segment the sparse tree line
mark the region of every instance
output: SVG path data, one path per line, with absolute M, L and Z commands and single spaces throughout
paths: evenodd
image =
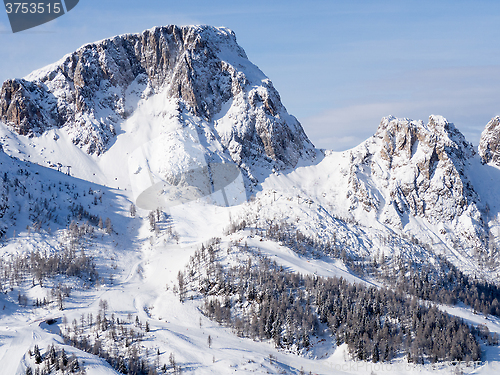
M 409 298 L 405 293 L 348 283 L 342 278 L 326 278 L 309 275 L 305 276 L 287 271 L 265 257 L 254 253 L 245 246 L 238 249 L 237 253 L 249 255 L 247 261 L 237 266 L 223 265 L 221 249 L 215 244 L 200 248 L 191 258 L 184 272 L 178 276 L 180 300 L 198 293 L 203 296 L 202 310 L 204 314 L 220 323 L 231 327 L 238 335 L 261 340 L 272 340 L 277 347 L 295 351 L 300 351 L 308 347 L 313 339 L 326 326 L 339 344 L 346 343 L 352 356 L 358 359 L 376 362 L 387 361 L 404 354 L 409 362 L 474 361 L 481 359 L 480 340 L 493 343 L 497 340 L 483 327 L 478 328 L 470 327 L 461 320 L 443 313 L 434 306 L 419 302 L 418 298 Z
M 84 248 L 79 246 L 79 239 L 85 234 L 89 233 L 93 228 L 85 224 L 80 225 L 72 224 L 69 230 L 68 242 L 64 247 L 62 251 L 54 253 L 41 252 L 37 250 L 23 254 L 6 256 L 0 259 L 0 287 L 3 288 L 16 286 L 28 279 L 32 280 L 33 285 L 38 284 L 43 285 L 45 279 L 58 275 L 75 276 L 91 282 L 97 281 L 99 276 L 96 267 L 95 260 L 91 257 L 86 255 Z
M 42 252 L 36 250 L 21 254 L 8 255 L 0 258 L 0 291 L 11 289 L 27 281 L 31 281 L 33 286 L 37 284 L 41 286 L 50 285 L 50 279 L 60 275 L 71 277 L 79 277 L 86 283 L 95 283 L 99 281 L 99 276 L 94 258 L 86 254 L 85 247 L 82 242 L 88 235 L 92 235 L 94 228 L 86 223 L 79 225 L 73 222 L 69 227 L 61 242 L 62 250 L 56 253 Z M 19 292 L 18 297 L 18 305 L 25 306 L 31 304 L 35 307 L 43 307 L 54 301 L 61 311 L 64 307 L 64 301 L 70 294 L 71 288 L 59 283 L 52 286 L 49 294 L 44 297 L 37 298 L 30 302 L 27 297 Z
M 40 230 L 43 225 L 48 225 L 52 222 L 64 225 L 70 222 L 72 218 L 79 220 L 87 220 L 93 225 L 97 225 L 99 217 L 90 212 L 90 207 L 102 202 L 102 192 L 90 189 L 77 191 L 77 185 L 66 182 L 42 182 L 27 168 L 20 168 L 15 172 L 5 172 L 1 175 L 0 208 L 0 219 L 7 215 L 9 219 L 15 222 L 23 209 L 25 210 L 34 230 Z M 0 229 L 0 238 L 5 237 L 7 226 L 3 225 Z M 67 214 L 61 215 L 61 208 L 67 208 Z
M 84 366 L 73 353 L 69 357 L 63 348 L 62 349 L 52 344 L 47 348 L 43 354 L 37 344 L 28 353 L 29 357 L 33 359 L 35 363 L 34 367 L 27 365 L 25 372 L 26 375 L 35 375 L 68 374 L 83 375 L 87 374 Z
M 150 227 L 150 231 L 155 233 L 156 236 L 158 236 L 163 228 L 167 235 L 178 243 L 179 239 L 180 239 L 178 234 L 173 228 L 171 217 L 159 208 L 156 209 L 148 213 L 148 219 Z M 136 213 L 135 205 L 131 205 L 130 209 L 130 213 L 133 218 Z
M 363 258 L 354 256 L 348 251 L 349 245 L 338 241 L 325 241 L 305 235 L 284 220 L 267 220 L 261 229 L 252 228 L 253 232 L 265 238 L 269 238 L 280 242 L 299 254 L 304 255 L 311 255 L 316 257 L 327 256 L 341 259 L 348 268 L 358 275 L 367 275 L 376 277 L 391 287 L 396 288 L 424 300 L 453 305 L 461 302 L 470 307 L 476 312 L 500 316 L 500 286 L 465 275 L 442 256 L 437 256 L 435 264 L 417 263 L 409 259 L 403 259 L 400 255 L 388 260 L 383 254 L 369 258 Z M 230 233 L 247 228 L 249 222 L 242 220 L 237 223 L 232 223 L 229 229 Z M 410 239 L 414 246 L 423 246 L 414 239 Z M 393 239 L 383 239 L 382 240 L 390 243 Z
M 251 235 L 258 235 L 262 237 L 280 242 L 284 245 L 292 249 L 299 254 L 319 258 L 324 255 L 338 258 L 347 256 L 346 251 L 348 247 L 354 245 L 351 243 L 344 243 L 336 240 L 335 233 L 333 242 L 310 237 L 305 235 L 295 227 L 284 220 L 269 220 L 263 221 L 259 228 L 255 225 L 251 225 L 249 220 L 242 219 L 236 222 L 231 222 L 226 234 L 231 234 L 247 228 L 251 228 Z
M 153 351 L 141 345 L 144 338 L 150 331 L 149 323 L 140 321 L 137 315 L 134 320 L 130 313 L 126 320 L 115 317 L 114 313 L 109 314 L 109 307 L 106 300 L 100 300 L 98 314 L 94 317 L 92 313 L 86 315 L 82 314 L 79 320 L 75 319 L 70 325 L 64 318 L 63 323 L 62 336 L 67 344 L 84 351 L 100 357 L 107 361 L 115 370 L 126 375 L 155 375 L 164 373 L 173 374 L 178 374 L 182 373 L 181 366 L 176 363 L 174 354 L 170 353 L 168 364 L 159 362 L 161 354 L 159 350 Z
M 361 244 L 358 239 L 350 235 L 339 236 L 334 231 L 329 239 L 324 239 L 317 236 L 310 236 L 303 233 L 292 224 L 283 219 L 269 219 L 263 220 L 258 223 L 256 217 L 252 217 L 248 216 L 247 218 L 231 222 L 226 234 L 230 234 L 245 229 L 250 229 L 252 237 L 256 235 L 266 239 L 274 240 L 281 243 L 298 254 L 318 259 L 325 256 L 336 259 L 341 259 L 344 263 L 353 273 L 361 275 L 366 273 L 367 265 L 372 266 L 369 263 L 370 259 L 357 255 L 361 249 Z M 408 248 L 415 246 L 403 241 L 394 245 L 399 247 L 404 246 Z M 349 220 L 336 217 L 336 220 L 347 222 Z M 383 240 L 393 242 L 395 238 L 384 239 Z
M 89 211 L 85 210 L 82 204 L 80 204 L 72 203 L 69 209 L 72 217 L 76 218 L 79 221 L 85 219 L 89 221 L 89 223 L 95 226 L 98 225 L 100 219 L 102 222 L 102 218 L 96 215 L 91 214 Z
M 390 268 L 384 262 L 374 270 L 377 277 L 393 287 L 422 299 L 450 305 L 454 305 L 461 302 L 473 309 L 475 313 L 480 313 L 500 316 L 500 288 L 496 285 L 466 275 L 445 259 L 439 255 L 437 264 L 431 266 L 427 264 L 417 264 L 413 262 L 405 262 L 399 257 L 395 257 Z
M 38 251 L 32 251 L 26 254 L 18 255 L 14 255 L 0 259 L 0 288 L 11 287 L 20 285 L 25 280 L 32 279 L 33 285 L 38 284 L 43 285 L 45 279 L 61 274 L 69 276 L 76 276 L 91 282 L 95 282 L 98 278 L 98 274 L 95 262 L 93 258 L 86 255 L 84 250 L 76 252 L 69 249 L 65 249 L 61 252 L 55 253 L 42 253 Z

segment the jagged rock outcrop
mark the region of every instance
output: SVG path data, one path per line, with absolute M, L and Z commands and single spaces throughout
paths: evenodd
M 462 214 L 469 204 L 475 203 L 478 197 L 465 173 L 465 161 L 474 154 L 473 146 L 465 140 L 464 136 L 453 125 L 441 117 L 431 116 L 427 125 L 422 122 L 415 122 L 388 118 L 383 120 L 375 136 L 382 140 L 382 147 L 379 152 L 378 165 L 382 166 L 385 162 L 385 168 L 379 170 L 378 176 L 386 180 L 389 188 L 389 195 L 400 212 L 410 211 L 413 215 L 428 218 L 431 222 L 450 221 Z
M 87 153 L 99 155 L 106 151 L 114 138 L 121 123 L 132 114 L 138 101 L 154 95 L 163 95 L 168 99 L 178 101 L 178 113 L 188 113 L 212 124 L 224 146 L 237 164 L 249 170 L 258 158 L 278 169 L 293 167 L 301 157 L 314 158 L 314 148 L 296 119 L 288 114 L 270 80 L 248 60 L 244 51 L 237 43 L 234 33 L 228 29 L 205 26 L 167 26 L 147 30 L 140 34 L 127 34 L 84 46 L 54 64 L 33 73 L 25 79 L 8 80 L 3 85 L 0 94 L 0 120 L 22 135 L 36 136 L 53 127 L 66 129 L 73 143 L 84 149 Z M 222 122 L 225 113 L 220 113 L 225 106 L 229 106 L 228 114 Z
M 481 158 L 483 163 L 489 163 L 491 162 L 499 166 L 500 166 L 500 116 L 496 116 L 490 120 L 483 131 L 481 135 L 479 144 L 478 148 L 478 152 Z
M 432 224 L 445 223 L 454 229 L 455 234 L 477 246 L 484 245 L 486 229 L 479 197 L 467 175 L 468 160 L 475 154 L 473 147 L 453 125 L 440 116 L 430 116 L 428 124 L 418 121 L 388 117 L 383 119 L 375 135 L 364 143 L 351 151 L 348 198 L 352 201 L 352 210 L 361 207 L 366 211 L 375 210 L 383 223 L 402 228 L 405 215 L 425 218 Z
M 4 236 L 8 227 L 7 222 L 5 219 L 5 215 L 9 207 L 7 177 L 3 160 L 7 158 L 6 154 L 3 150 L 2 144 L 0 142 L 0 164 L 2 167 L 2 172 L 0 176 L 0 239 Z
M 57 126 L 60 122 L 57 106 L 54 100 L 50 100 L 49 94 L 44 90 L 43 86 L 24 80 L 7 80 L 3 85 L 0 94 L 0 106 L 1 120 L 10 125 L 18 134 L 27 135 L 34 133 L 41 133 L 47 128 L 47 124 L 51 124 Z M 39 103 L 45 101 L 49 106 L 45 108 L 41 107 Z

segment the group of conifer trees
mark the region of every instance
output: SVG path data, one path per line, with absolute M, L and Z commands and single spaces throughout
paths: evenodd
M 62 251 L 56 252 L 41 252 L 37 250 L 32 251 L 22 254 L 6 256 L 0 258 L 0 289 L 20 285 L 23 281 L 31 279 L 33 285 L 38 284 L 43 285 L 44 280 L 58 275 L 75 276 L 86 280 L 92 283 L 98 280 L 99 276 L 94 258 L 87 255 L 83 247 L 79 243 L 82 237 L 89 233 L 93 232 L 93 227 L 86 224 L 78 225 L 72 222 L 67 232 L 67 242 L 63 247 Z
M 116 370 L 125 375 L 156 375 L 160 373 L 180 374 L 182 370 L 180 365 L 176 363 L 174 355 L 170 354 L 168 365 L 160 363 L 160 350 L 149 350 L 141 344 L 145 337 L 150 331 L 149 323 L 140 321 L 137 315 L 134 320 L 130 313 L 126 320 L 115 317 L 114 313 L 108 314 L 109 307 L 106 300 L 100 300 L 98 314 L 94 317 L 91 312 L 86 316 L 82 314 L 79 320 L 74 319 L 72 323 L 64 322 L 62 335 L 66 343 L 74 347 L 104 359 Z
M 399 254 L 391 260 L 383 256 L 362 258 L 358 256 L 353 256 L 348 244 L 343 243 L 339 240 L 331 242 L 308 236 L 284 220 L 265 221 L 262 228 L 253 230 L 261 236 L 278 241 L 299 254 L 316 257 L 326 256 L 341 259 L 352 272 L 361 276 L 371 276 L 383 281 L 387 286 L 397 289 L 424 300 L 453 305 L 460 302 L 472 308 L 476 312 L 500 316 L 500 287 L 495 284 L 466 275 L 442 256 L 436 256 L 436 261 L 431 264 L 422 261 L 418 263 L 411 259 L 404 259 Z M 238 224 L 233 224 L 231 228 L 235 231 L 243 229 L 248 225 L 248 221 L 243 220 Z M 408 245 L 419 247 L 418 243 Z
M 497 285 L 466 275 L 452 264 L 441 256 L 437 256 L 439 260 L 432 265 L 408 261 L 404 262 L 400 257 L 396 257 L 391 266 L 382 265 L 374 270 L 374 275 L 395 288 L 422 299 L 450 305 L 454 305 L 460 302 L 472 308 L 475 313 L 479 313 L 500 316 L 500 289 Z
M 208 317 L 233 328 L 238 335 L 263 340 L 272 340 L 277 347 L 295 351 L 307 350 L 313 340 L 321 337 L 324 327 L 336 340 L 337 344 L 346 343 L 352 356 L 357 359 L 376 362 L 389 361 L 398 356 L 405 356 L 408 361 L 416 363 L 446 361 L 476 361 L 481 359 L 480 339 L 491 342 L 491 335 L 483 329 L 471 327 L 459 319 L 442 312 L 432 305 L 391 289 L 370 287 L 334 277 L 326 278 L 310 275 L 304 276 L 284 269 L 246 246 L 237 248 L 236 254 L 248 254 L 248 261 L 234 267 L 223 263 L 221 250 L 216 242 L 195 252 L 181 277 L 182 285 L 178 287 L 182 301 L 191 293 L 204 295 L 202 310 Z
M 32 222 L 31 228 L 38 231 L 44 226 L 48 231 L 51 223 L 66 225 L 74 218 L 80 221 L 87 220 L 93 225 L 97 225 L 99 217 L 90 212 L 90 204 L 102 203 L 102 192 L 89 189 L 79 189 L 76 184 L 71 184 L 67 182 L 45 182 L 41 180 L 27 168 L 19 168 L 15 171 L 8 171 L 4 172 L 0 181 L 0 239 L 5 238 L 8 226 L 1 220 L 8 218 L 11 223 L 17 221 L 17 217 L 24 209 L 28 219 Z M 66 213 L 62 214 L 62 208 L 67 208 Z M 84 206 L 89 206 L 86 210 Z
M 86 373 L 85 366 L 81 366 L 80 362 L 74 354 L 68 356 L 64 349 L 62 349 L 52 344 L 42 353 L 38 345 L 35 345 L 32 350 L 30 349 L 28 353 L 30 358 L 33 358 L 35 364 L 34 369 L 29 364 L 26 368 L 25 373 L 27 375 L 38 375 L 63 374 L 85 375 Z

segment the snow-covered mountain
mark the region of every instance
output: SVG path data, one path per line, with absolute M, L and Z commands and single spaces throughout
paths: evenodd
M 500 163 L 500 151 L 499 147 L 500 131 L 500 117 L 496 116 L 487 124 L 483 132 L 482 132 L 478 148 L 479 153 L 484 163 L 489 163 L 491 162 L 497 165 Z
M 6 307 L 0 318 L 7 328 L 0 332 L 10 343 L 0 347 L 0 360 L 17 374 L 35 361 L 26 354 L 36 344 L 58 343 L 90 362 L 89 373 L 117 373 L 84 349 L 105 358 L 116 369 L 130 369 L 136 365 L 115 359 L 131 357 L 137 363 L 170 363 L 167 372 L 177 371 L 168 353 L 174 354 L 185 371 L 193 373 L 281 372 L 300 373 L 300 367 L 314 368 L 316 373 L 333 374 L 331 366 L 345 366 L 353 355 L 352 341 L 336 341 L 346 327 L 320 301 L 328 299 L 311 279 L 334 277 L 372 287 L 401 288 L 401 292 L 435 302 L 474 325 L 487 323 L 490 330 L 500 333 L 499 318 L 473 316 L 472 310 L 495 314 L 499 301 L 494 302 L 499 271 L 500 207 L 499 117 L 486 126 L 477 152 L 454 125 L 441 116 L 430 116 L 428 122 L 384 117 L 373 136 L 353 149 L 342 152 L 315 149 L 297 120 L 287 112 L 270 80 L 247 58 L 231 30 L 206 26 L 168 26 L 120 36 L 87 45 L 24 78 L 5 81 L 0 92 L 0 235 L 2 239 L 0 270 L 1 301 Z M 399 372 L 432 371 L 428 355 L 416 343 L 407 353 L 382 342 L 356 353 L 358 359 L 410 360 L 428 363 Z M 280 296 L 280 314 L 269 314 L 278 302 L 266 302 L 273 294 L 250 285 L 248 280 L 276 277 L 291 283 L 285 289 L 279 280 L 268 284 L 287 291 L 287 297 Z M 382 316 L 380 327 L 387 321 L 401 327 L 407 317 Z M 297 315 L 283 307 L 296 296 Z M 483 350 L 498 363 L 498 347 L 487 349 Z M 72 324 L 65 324 L 59 311 L 64 301 L 69 308 L 63 312 Z M 57 330 L 38 323 L 54 317 Z M 416 320 L 406 339 L 409 345 L 416 335 Z M 475 352 L 466 358 L 478 359 L 477 344 L 468 342 Z M 466 292 L 445 298 L 455 286 Z M 115 329 L 124 331 L 124 346 L 116 337 Z M 102 324 L 95 326 L 89 313 L 97 314 Z M 59 328 L 69 341 L 54 339 Z M 63 298 L 64 285 L 70 285 L 74 291 Z M 455 298 L 461 307 L 444 306 Z M 263 263 L 270 267 L 265 273 L 258 269 Z M 36 308 L 26 307 L 26 300 L 36 303 Z M 42 294 L 49 301 L 39 307 Z M 220 327 L 206 317 L 227 325 Z
M 471 161 L 475 154 L 474 148 L 456 128 L 441 116 L 430 116 L 428 124 L 406 119 L 384 118 L 374 136 L 351 151 L 352 161 L 349 172 L 349 189 L 346 196 L 351 202 L 350 209 L 369 212 L 375 210 L 378 221 L 394 228 L 404 229 L 411 218 L 423 218 L 431 225 L 439 229 L 439 234 L 448 246 L 460 248 L 483 248 L 488 246 L 488 231 L 485 205 L 479 197 L 469 176 Z
M 90 155 L 101 155 L 108 151 L 126 129 L 127 124 L 141 118 L 137 131 L 143 132 L 149 119 L 144 118 L 144 112 L 155 118 L 164 117 L 163 122 L 180 120 L 183 115 L 196 122 L 200 136 L 208 137 L 208 142 L 217 145 L 255 181 L 256 165 L 278 169 L 294 167 L 300 159 L 311 160 L 315 155 L 315 150 L 296 119 L 288 114 L 270 80 L 248 60 L 244 51 L 237 43 L 234 33 L 228 29 L 203 26 L 191 27 L 168 26 L 155 28 L 139 34 L 128 34 L 86 45 L 54 64 L 33 73 L 24 79 L 7 80 L 0 91 L 0 119 L 17 134 L 37 138 L 53 128 L 66 133 L 69 140 Z

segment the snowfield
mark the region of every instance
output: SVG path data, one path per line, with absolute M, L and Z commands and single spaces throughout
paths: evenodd
M 168 363 L 169 354 L 174 353 L 176 362 L 181 366 L 183 373 L 204 374 L 257 373 L 284 373 L 299 374 L 302 368 L 306 373 L 323 374 L 359 374 L 384 373 L 413 374 L 439 373 L 447 374 L 460 368 L 464 373 L 483 374 L 497 374 L 499 363 L 499 347 L 485 347 L 485 362 L 480 364 L 460 365 L 409 365 L 404 358 L 387 363 L 373 363 L 350 360 L 345 344 L 337 348 L 329 337 L 319 338 L 306 355 L 301 356 L 277 350 L 272 343 L 260 342 L 238 337 L 230 330 L 208 319 L 201 313 L 199 300 L 188 300 L 182 304 L 173 291 L 178 271 L 182 269 L 203 240 L 219 234 L 223 239 L 222 246 L 230 241 L 240 243 L 247 242 L 249 246 L 255 247 L 291 271 L 324 276 L 340 276 L 352 282 L 373 283 L 352 275 L 341 262 L 328 259 L 308 259 L 275 242 L 261 239 L 245 230 L 225 237 L 222 230 L 229 224 L 228 213 L 220 214 L 222 208 L 200 204 L 193 217 L 186 213 L 174 217 L 175 227 L 183 230 L 178 245 L 169 233 L 156 235 L 148 227 L 146 211 L 139 210 L 135 218 L 126 217 L 126 203 L 122 202 L 122 209 L 114 208 L 117 213 L 113 226 L 117 234 L 96 234 L 96 244 L 89 249 L 97 261 L 103 282 L 100 286 L 88 289 L 80 289 L 78 280 L 73 281 L 74 290 L 61 311 L 53 304 L 41 308 L 21 307 L 16 303 L 16 290 L 21 290 L 29 296 L 30 301 L 45 292 L 44 288 L 25 283 L 15 290 L 0 297 L 3 308 L 0 317 L 1 336 L 0 360 L 6 374 L 24 374 L 26 365 L 35 365 L 27 353 L 36 343 L 43 351 L 53 342 L 70 353 L 75 353 L 85 364 L 87 374 L 117 374 L 104 360 L 66 345 L 57 332 L 63 325 L 62 316 L 70 322 L 90 313 L 97 314 L 100 300 L 107 300 L 110 312 L 124 321 L 129 314 L 149 323 L 150 331 L 143 343 L 153 358 L 159 349 L 161 363 Z M 27 250 L 41 245 L 50 250 L 52 237 L 37 233 L 29 235 L 21 231 L 15 238 L 5 241 L 2 250 L 5 255 L 18 249 Z M 500 333 L 500 319 L 473 314 L 469 308 L 442 306 L 441 308 L 474 324 L 487 324 L 490 331 Z M 115 199 L 120 201 L 125 198 L 107 193 L 103 204 L 111 208 Z M 51 326 L 44 323 L 48 318 L 57 319 L 57 323 Z M 243 209 L 246 204 L 232 209 L 235 216 L 238 209 Z M 301 205 L 293 203 L 297 215 Z M 209 335 L 212 339 L 211 347 L 206 343 Z

